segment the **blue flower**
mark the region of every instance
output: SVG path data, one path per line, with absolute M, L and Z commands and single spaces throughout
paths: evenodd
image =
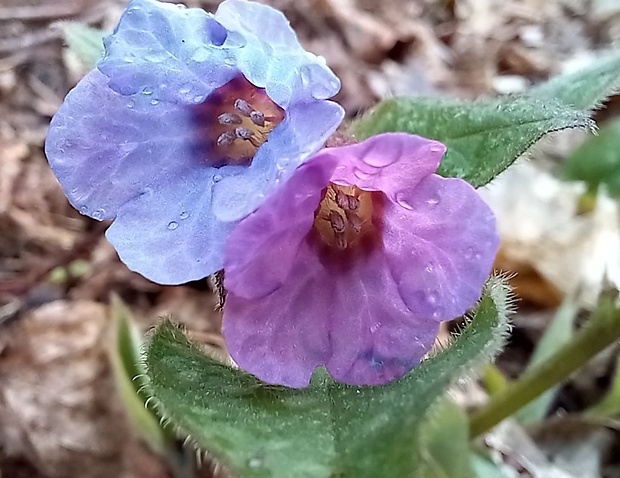
M 91 218 L 114 220 L 106 235 L 128 267 L 159 283 L 176 284 L 201 278 L 223 268 L 223 247 L 235 223 L 256 209 L 274 188 L 323 145 L 342 120 L 343 108 L 327 99 L 337 93 L 341 83 L 321 58 L 304 51 L 284 15 L 270 7 L 242 0 L 225 0 L 214 15 L 201 10 L 147 0 L 132 0 L 113 34 L 105 40 L 105 55 L 94 69 L 70 92 L 51 123 L 45 146 L 48 160 L 72 205 Z

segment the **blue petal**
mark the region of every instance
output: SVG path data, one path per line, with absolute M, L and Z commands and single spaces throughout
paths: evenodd
M 121 259 L 127 266 L 154 281 L 163 284 L 178 284 L 202 278 L 224 267 L 222 247 L 234 224 L 218 222 L 212 215 L 209 209 L 212 177 L 207 170 L 202 170 L 196 175 L 174 176 L 123 206 L 116 219 L 106 233 L 107 238 L 117 250 Z
M 61 183 L 70 202 L 81 212 L 97 219 L 114 218 L 122 205 L 155 184 L 165 182 L 170 176 L 186 171 L 205 167 L 195 153 L 201 138 L 195 138 L 191 115 L 186 107 L 162 102 L 140 95 L 132 97 L 122 97 L 107 87 L 107 78 L 96 70 L 87 75 L 70 93 L 51 122 L 45 146 L 50 165 Z
M 46 155 L 70 202 L 81 212 L 96 219 L 116 219 L 109 234 L 120 255 L 129 267 L 160 283 L 179 283 L 209 275 L 220 268 L 222 250 L 230 225 L 219 223 L 210 211 L 213 181 L 239 171 L 238 167 L 210 168 L 199 154 L 204 150 L 196 134 L 190 107 L 161 102 L 154 105 L 145 96 L 124 97 L 107 88 L 105 76 L 95 70 L 86 76 L 68 96 L 51 123 L 46 143 Z M 180 217 L 183 212 L 201 221 L 192 229 L 195 219 L 185 221 L 186 226 L 173 231 L 166 229 L 169 223 Z M 160 269 L 170 261 L 178 265 L 174 269 Z
M 312 99 L 328 99 L 340 90 L 340 81 L 327 66 L 324 59 L 308 53 L 303 49 L 289 23 L 282 13 L 270 7 L 253 2 L 242 0 L 225 0 L 219 7 L 214 18 L 230 31 L 238 32 L 245 36 L 247 41 L 244 47 L 230 50 L 236 61 L 237 66 L 247 79 L 257 86 L 265 88 L 271 99 L 283 108 L 294 102 Z
M 216 88 L 230 80 L 237 72 L 227 54 L 220 46 L 226 37 L 225 30 L 211 15 L 200 9 L 188 9 L 181 6 L 146 0 L 132 0 L 113 34 L 104 40 L 106 54 L 98 64 L 98 69 L 110 78 L 109 86 L 125 96 L 141 92 L 162 101 L 200 103 Z

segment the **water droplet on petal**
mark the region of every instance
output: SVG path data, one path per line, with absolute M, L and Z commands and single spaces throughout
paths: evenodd
M 434 271 L 434 267 L 435 268 L 433 263 L 430 263 L 426 266 L 425 271 L 429 273 L 430 273 Z
M 382 168 L 395 162 L 395 158 L 393 155 L 383 154 L 383 151 L 370 150 L 364 155 L 362 159 L 365 163 L 373 167 L 378 168 Z
M 217 174 L 213 176 L 212 181 L 215 183 L 219 182 L 222 178 L 222 176 Z
M 435 206 L 439 204 L 440 200 L 438 197 L 430 197 L 432 198 L 428 198 L 426 201 L 428 205 Z
M 180 219 L 185 220 L 183 219 L 187 219 L 190 215 L 189 213 L 184 211 L 180 215 Z
M 97 219 L 95 220 L 100 220 L 104 217 L 105 213 L 105 210 L 103 209 L 98 209 L 92 213 L 92 218 Z
M 153 89 L 149 87 L 145 87 L 142 91 L 143 94 L 145 95 L 149 95 L 153 94 Z
M 127 102 L 127 107 L 131 109 L 132 108 L 135 106 L 135 100 L 131 99 Z
M 84 205 L 79 208 L 79 212 L 84 215 L 87 214 L 88 211 L 88 207 Z
M 398 205 L 408 210 L 413 210 L 414 208 L 408 201 L 408 200 L 405 193 L 400 192 L 396 194 L 395 199 Z
M 178 223 L 175 221 L 171 221 L 170 223 L 169 221 L 167 228 L 170 230 L 174 230 L 178 228 Z
M 354 176 L 361 180 L 366 180 L 370 179 L 373 175 L 374 174 L 356 168 L 353 172 Z
M 373 333 L 376 333 L 382 325 L 381 322 L 376 322 L 370 327 L 370 331 Z
M 436 304 L 438 300 L 439 297 L 437 292 L 436 291 L 432 291 L 432 292 L 427 293 L 426 298 L 427 302 L 432 305 Z
M 430 151 L 430 152 L 435 153 L 439 153 L 443 151 L 443 147 L 442 147 L 438 145 L 433 145 L 435 146 L 431 146 Z
M 193 99 L 194 103 L 198 104 L 199 103 L 203 102 L 205 100 L 205 96 L 203 95 L 195 95 Z
M 150 103 L 154 106 L 160 103 L 160 101 L 156 99 L 152 99 Z

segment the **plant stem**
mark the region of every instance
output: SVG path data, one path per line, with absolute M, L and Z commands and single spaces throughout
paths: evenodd
M 472 438 L 483 434 L 549 389 L 563 381 L 593 357 L 620 338 L 620 308 L 616 307 L 617 293 L 602 295 L 596 309 L 585 326 L 568 342 L 546 361 L 524 373 L 522 377 L 506 386 L 502 391 L 493 397 L 487 405 L 476 411 L 470 417 L 470 426 Z

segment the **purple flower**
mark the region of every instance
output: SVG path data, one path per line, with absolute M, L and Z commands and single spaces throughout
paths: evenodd
M 225 251 L 225 285 L 229 291 L 224 313 L 223 330 L 231 356 L 240 366 L 265 381 L 295 387 L 306 387 L 315 368 L 323 365 L 337 381 L 360 385 L 383 384 L 402 376 L 420 361 L 434 343 L 440 322 L 460 316 L 478 300 L 498 247 L 499 238 L 493 213 L 469 184 L 462 180 L 434 175 L 446 147 L 438 142 L 403 133 L 381 134 L 358 144 L 325 149 L 299 167 L 292 177 L 268 198 L 260 208 L 240 222 L 231 235 Z
M 159 283 L 173 284 L 201 278 L 223 268 L 223 245 L 236 222 L 256 208 L 279 182 L 287 178 L 299 164 L 316 152 L 343 119 L 342 107 L 326 99 L 338 92 L 340 83 L 322 59 L 303 50 L 283 14 L 269 7 L 241 0 L 223 1 L 216 14 L 150 0 L 132 0 L 114 33 L 105 40 L 105 57 L 69 94 L 51 123 L 46 143 L 46 155 L 70 202 L 82 213 L 99 220 L 114 219 L 106 235 L 128 267 Z

